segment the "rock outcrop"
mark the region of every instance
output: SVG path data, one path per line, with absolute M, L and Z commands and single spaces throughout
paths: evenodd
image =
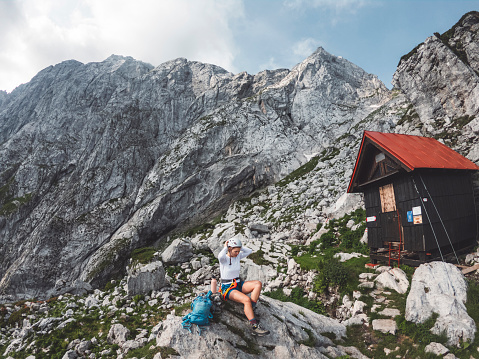
M 193 247 L 190 241 L 181 239 L 175 239 L 166 249 L 161 256 L 163 262 L 169 264 L 176 264 L 186 262 L 190 260 L 193 255 Z
M 402 58 L 394 75 L 392 82 L 395 88 L 400 89 L 411 103 L 400 122 L 400 127 L 396 130 L 403 133 L 433 136 L 449 145 L 476 162 L 479 160 L 479 146 L 477 136 L 479 125 L 479 64 L 478 60 L 479 36 L 479 13 L 475 11 L 465 14 L 456 25 L 442 35 L 437 33 L 426 40 Z
M 474 341 L 476 330 L 476 325 L 474 321 L 468 314 L 465 305 L 467 297 L 467 284 L 464 277 L 459 269 L 452 264 L 441 262 L 433 262 L 422 265 L 416 270 L 412 280 L 410 293 L 407 297 L 405 319 L 417 323 L 422 323 L 431 317 L 433 313 L 437 313 L 439 316 L 431 331 L 436 334 L 446 333 L 449 345 L 458 345 L 461 341 L 470 342 Z
M 345 337 L 347 328 L 333 319 L 320 315 L 291 303 L 285 303 L 264 297 L 258 307 L 258 312 L 261 316 L 261 325 L 270 331 L 269 335 L 256 339 L 252 334 L 248 324 L 242 316 L 242 306 L 228 303 L 228 309 L 223 310 L 218 323 L 213 323 L 208 330 L 203 331 L 199 336 L 194 327 L 191 334 L 181 327 L 181 318 L 176 316 L 169 316 L 163 323 L 163 327 L 156 339 L 157 346 L 172 347 L 183 357 L 195 357 L 202 358 L 220 356 L 232 356 L 242 358 L 252 358 L 260 356 L 266 358 L 286 358 L 301 357 L 309 355 L 315 358 L 328 358 L 328 347 L 336 348 L 331 340 L 322 333 L 328 333 L 338 339 Z M 342 355 L 348 355 L 349 351 L 343 348 Z
M 159 260 L 151 263 L 130 269 L 126 285 L 128 296 L 134 296 L 140 294 L 145 294 L 153 291 L 157 291 L 169 285 L 163 265 Z

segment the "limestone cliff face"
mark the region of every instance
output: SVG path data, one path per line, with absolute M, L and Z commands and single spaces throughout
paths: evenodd
M 415 113 L 411 113 L 409 117 L 410 122 L 417 118 L 416 123 L 405 124 L 402 131 L 406 133 L 416 132 L 420 128 L 419 134 L 429 135 L 443 140 L 449 145 L 475 161 L 479 160 L 479 152 L 477 148 L 477 131 L 479 127 L 479 50 L 479 12 L 470 12 L 462 17 L 458 23 L 448 31 L 441 35 L 437 33 L 430 37 L 408 54 L 403 56 L 393 77 L 393 85 L 402 91 L 414 107 Z
M 329 149 L 334 141 L 349 131 L 361 132 L 359 126 L 374 111 L 391 98 L 389 92 L 378 79 L 342 58 L 333 56 L 321 48 L 291 70 L 264 71 L 254 76 L 244 73 L 234 75 L 216 66 L 179 59 L 155 67 L 130 58 L 112 56 L 103 62 L 85 64 L 75 61 L 68 61 L 41 71 L 30 83 L 21 86 L 9 94 L 0 94 L 0 259 L 0 293 L 4 297 L 45 297 L 51 294 L 57 280 L 73 281 L 79 278 L 97 285 L 120 269 L 131 250 L 157 241 L 176 227 L 191 224 L 197 219 L 225 208 L 231 200 L 250 193 L 255 189 L 280 178 L 306 161 L 307 155 Z

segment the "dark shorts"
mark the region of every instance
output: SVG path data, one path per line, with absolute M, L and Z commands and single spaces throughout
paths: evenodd
M 241 281 L 240 282 L 236 282 L 236 287 L 233 287 L 228 291 L 229 288 L 235 284 L 231 283 L 227 284 L 222 284 L 221 287 L 221 293 L 223 294 L 223 298 L 226 300 L 229 299 L 229 295 L 233 290 L 237 290 L 241 292 L 242 292 L 243 283 L 245 282 Z M 224 296 L 224 294 L 227 290 L 226 296 Z

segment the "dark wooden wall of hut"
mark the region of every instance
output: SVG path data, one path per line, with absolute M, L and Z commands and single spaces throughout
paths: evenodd
M 472 181 L 470 172 L 465 171 L 435 170 L 417 172 L 415 179 L 421 197 L 429 199 L 424 204 L 425 208 L 423 215 L 423 223 L 426 251 L 432 251 L 437 249 L 436 237 L 441 248 L 446 247 L 446 252 L 451 251 L 450 246 L 450 241 L 453 245 L 455 250 L 462 248 L 474 243 L 477 237 L 477 222 Z
M 367 222 L 368 234 L 368 243 L 371 248 L 384 248 L 383 242 L 391 239 L 386 224 L 386 215 L 381 213 L 381 202 L 378 188 L 388 183 L 393 183 L 397 209 L 402 227 L 404 249 L 416 252 L 431 252 L 438 253 L 437 248 L 438 242 L 444 253 L 451 253 L 450 240 L 456 250 L 474 244 L 477 237 L 477 221 L 471 176 L 470 172 L 464 171 L 438 170 L 417 170 L 412 173 L 402 173 L 369 185 L 364 191 L 364 197 L 367 217 L 376 216 L 376 222 Z M 407 211 L 412 211 L 412 207 L 421 206 L 422 224 L 416 224 L 407 221 Z M 421 198 L 427 198 L 427 202 L 422 205 Z M 443 229 L 443 223 L 448 233 Z

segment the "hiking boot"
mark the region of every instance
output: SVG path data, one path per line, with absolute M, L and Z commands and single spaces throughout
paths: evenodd
M 264 329 L 257 323 L 252 325 L 252 334 L 256 336 L 262 336 L 266 335 L 270 333 L 269 331 Z

